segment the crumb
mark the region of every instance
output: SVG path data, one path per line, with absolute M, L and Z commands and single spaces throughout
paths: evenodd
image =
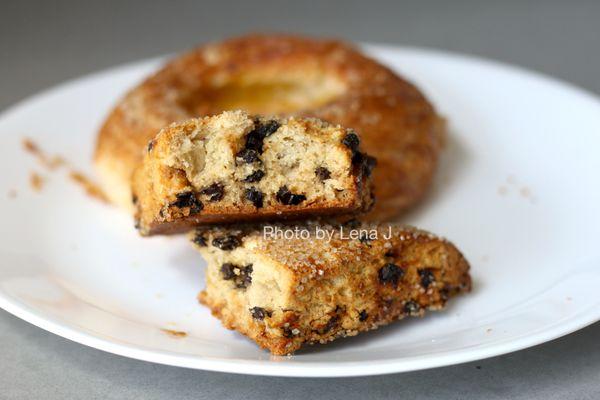
M 172 337 L 177 338 L 183 338 L 187 336 L 188 335 L 187 332 L 161 328 L 161 331 Z
M 488 328 L 487 330 L 486 328 L 486 333 L 491 333 L 492 332 L 492 328 Z
M 35 172 L 31 172 L 30 177 L 30 185 L 35 192 L 41 192 L 45 183 L 45 179 L 37 173 Z
M 29 138 L 25 138 L 22 140 L 22 144 L 25 150 L 31 154 L 38 156 L 42 154 L 40 149 L 39 148 L 36 143 L 35 143 Z
M 22 140 L 22 144 L 25 150 L 31 153 L 37 153 L 38 151 L 37 145 L 30 139 L 29 138 L 25 138 Z
M 163 298 L 163 294 L 161 293 L 156 293 L 155 296 L 157 299 L 161 299 Z
M 105 203 L 108 203 L 108 198 L 98 185 L 91 181 L 90 179 L 80 172 L 73 170 L 69 171 L 69 177 L 75 182 L 81 186 L 89 196 L 93 197 Z
M 481 257 L 481 261 L 484 262 L 485 262 L 489 261 L 489 257 L 488 255 L 484 255 Z
M 503 196 L 507 194 L 508 190 L 505 186 L 499 186 L 497 191 L 499 195 Z
M 49 156 L 41 150 L 39 146 L 29 138 L 24 138 L 22 142 L 24 149 L 31 154 L 34 155 L 41 164 L 50 170 L 54 170 L 66 164 L 66 162 L 63 157 L 59 156 L 60 155 Z
M 506 181 L 507 183 L 512 185 L 516 183 L 516 177 L 512 174 L 510 174 L 506 179 Z
M 529 200 L 531 204 L 536 204 L 537 202 L 537 200 L 533 194 L 530 188 L 526 186 L 525 186 L 520 189 L 520 195 L 524 198 Z
M 17 191 L 14 189 L 12 189 L 7 192 L 7 196 L 9 199 L 13 199 L 17 197 Z
M 82 173 L 73 169 L 63 157 L 58 155 L 50 156 L 43 152 L 39 146 L 30 138 L 24 138 L 22 141 L 23 146 L 26 151 L 34 156 L 42 166 L 46 167 L 48 170 L 53 171 L 61 167 L 65 167 L 68 169 L 71 180 L 83 187 L 86 193 L 90 196 L 108 204 L 108 199 L 107 197 L 97 184 L 96 184 Z
M 51 159 L 48 160 L 47 164 L 50 170 L 53 170 L 64 165 L 66 165 L 66 160 L 62 157 L 58 155 L 54 155 Z

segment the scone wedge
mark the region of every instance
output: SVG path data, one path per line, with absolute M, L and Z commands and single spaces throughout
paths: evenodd
M 241 111 L 228 111 L 220 114 L 173 124 L 165 128 L 149 143 L 142 165 L 135 171 L 132 186 L 137 225 L 143 235 L 181 232 L 202 224 L 224 223 L 352 214 L 368 211 L 373 204 L 370 175 L 376 160 L 360 151 L 358 135 L 351 130 L 315 119 L 301 118 L 271 118 L 251 116 Z
M 446 240 L 415 228 L 396 225 L 356 223 L 330 225 L 316 222 L 306 222 L 299 224 L 289 224 L 196 229 L 191 238 L 208 263 L 205 289 L 198 297 L 227 328 L 237 330 L 276 355 L 291 354 L 307 343 L 325 343 L 338 338 L 373 329 L 408 316 L 422 316 L 426 310 L 440 310 L 450 297 L 470 290 L 469 264 L 458 249 Z

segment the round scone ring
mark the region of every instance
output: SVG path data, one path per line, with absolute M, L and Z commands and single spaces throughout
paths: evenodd
M 113 202 L 131 208 L 131 178 L 133 170 L 140 164 L 146 146 L 161 128 L 173 122 L 196 116 L 215 114 L 227 109 L 242 109 L 251 113 L 270 115 L 279 114 L 311 116 L 353 129 L 360 133 L 364 150 L 377 158 L 378 166 L 374 172 L 376 205 L 369 215 L 370 219 L 384 219 L 394 217 L 421 198 L 431 182 L 443 138 L 444 124 L 422 93 L 414 86 L 349 45 L 338 41 L 281 35 L 250 35 L 206 45 L 173 59 L 159 71 L 129 92 L 112 111 L 99 132 L 95 156 L 95 162 L 107 195 Z

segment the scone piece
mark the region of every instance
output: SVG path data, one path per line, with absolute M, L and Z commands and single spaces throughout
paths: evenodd
M 352 336 L 409 316 L 422 316 L 425 310 L 442 309 L 449 297 L 470 290 L 469 265 L 461 253 L 450 243 L 429 233 L 412 228 L 395 225 L 350 223 L 343 225 L 331 225 L 309 222 L 298 225 L 283 225 L 243 226 L 226 228 L 199 228 L 192 235 L 192 240 L 208 262 L 206 277 L 206 288 L 198 297 L 227 328 L 239 331 L 276 355 L 291 354 L 306 343 L 326 343 L 339 337 Z
M 134 173 L 133 190 L 139 229 L 143 235 L 180 232 L 200 224 L 206 223 L 295 218 L 304 216 L 352 214 L 368 210 L 373 203 L 370 176 L 375 160 L 359 151 L 359 139 L 354 131 L 313 119 L 252 117 L 242 111 L 228 111 L 217 115 L 173 124 L 161 131 L 149 145 L 141 167 Z

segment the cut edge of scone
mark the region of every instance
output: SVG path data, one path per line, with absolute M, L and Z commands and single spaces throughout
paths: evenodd
M 207 261 L 206 287 L 198 297 L 224 325 L 245 335 L 275 355 L 291 354 L 306 344 L 323 343 L 377 328 L 408 316 L 423 316 L 425 310 L 441 310 L 451 296 L 470 290 L 469 264 L 458 249 L 448 241 L 412 227 L 380 224 L 341 224 L 332 225 L 315 222 L 221 228 L 198 228 L 190 237 Z M 277 229 L 287 232 L 289 239 L 282 236 L 272 238 Z
M 313 216 L 352 215 L 368 211 L 374 203 L 370 176 L 376 160 L 360 151 L 358 135 L 352 130 L 311 118 L 291 117 L 287 118 L 252 116 L 242 111 L 227 111 L 217 115 L 175 123 L 163 129 L 149 144 L 142 164 L 135 172 L 133 178 L 133 202 L 136 209 L 136 222 L 141 234 L 174 233 L 188 230 L 197 225 L 206 224 L 305 218 Z

